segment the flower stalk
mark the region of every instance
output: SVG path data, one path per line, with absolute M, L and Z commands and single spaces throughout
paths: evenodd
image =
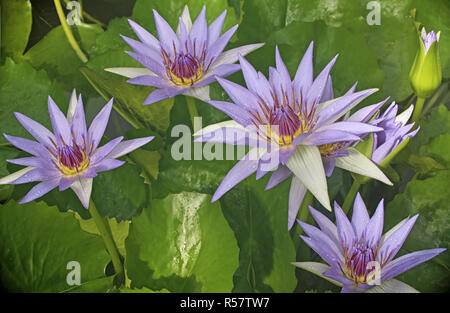
M 347 214 L 349 211 L 351 205 L 352 205 L 361 185 L 361 183 L 359 180 L 355 179 L 344 201 L 343 207 L 342 208 L 345 214 Z
M 193 97 L 187 96 L 185 97 L 187 105 L 192 125 L 194 128 L 194 119 L 199 116 L 198 113 L 195 102 L 195 100 Z
M 107 220 L 100 215 L 92 199 L 90 199 L 89 211 L 103 239 L 106 248 L 111 258 L 115 272 L 117 276 L 124 276 L 124 269 L 123 264 L 121 260 L 120 254 L 113 238 L 111 230 Z M 123 282 L 123 279 L 118 280 Z
M 67 23 L 66 19 L 60 0 L 54 0 L 55 7 L 62 27 L 65 34 L 67 38 L 69 43 L 79 58 L 83 63 L 87 63 L 88 59 L 81 49 L 74 37 Z
M 314 200 L 312 193 L 309 191 L 307 191 L 303 199 L 299 212 L 298 219 L 303 221 L 307 221 L 309 216 L 309 211 L 308 207 L 313 204 L 313 198 Z M 301 235 L 302 231 L 300 231 L 300 233 Z
M 424 104 L 426 99 L 418 96 L 417 99 L 415 107 L 412 118 L 413 123 L 414 122 L 418 122 L 422 113 L 423 107 Z

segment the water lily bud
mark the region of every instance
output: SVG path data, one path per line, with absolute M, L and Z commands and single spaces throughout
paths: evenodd
M 414 91 L 418 97 L 425 98 L 431 96 L 441 83 L 442 77 L 442 72 L 439 51 L 439 43 L 440 31 L 436 34 L 434 31 L 426 32 L 425 28 L 422 28 L 419 40 L 419 48 L 409 75 L 411 84 Z

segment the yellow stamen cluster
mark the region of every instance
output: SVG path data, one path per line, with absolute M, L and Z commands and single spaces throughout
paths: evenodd
M 61 172 L 66 176 L 71 176 L 78 175 L 85 171 L 89 166 L 90 162 L 86 155 L 82 150 L 81 152 L 83 156 L 83 160 L 79 165 L 71 167 L 69 166 L 64 165 L 60 158 L 59 158 L 58 162 L 58 166 Z
M 321 145 L 319 146 L 319 150 L 322 156 L 330 156 L 335 154 L 336 150 L 338 150 L 343 147 L 346 144 L 339 142 L 337 143 L 333 143 Z

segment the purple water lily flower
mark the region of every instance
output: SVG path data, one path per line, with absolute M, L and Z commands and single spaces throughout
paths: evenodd
M 11 163 L 25 166 L 27 167 L 1 179 L 0 184 L 20 184 L 39 181 L 25 196 L 19 203 L 27 203 L 42 196 L 58 186 L 60 191 L 66 190 L 70 187 L 76 194 L 85 208 L 89 208 L 89 201 L 92 189 L 92 182 L 97 173 L 114 169 L 126 163 L 116 159 L 150 142 L 154 136 L 123 141 L 123 137 L 118 137 L 99 147 L 100 141 L 106 129 L 112 107 L 113 98 L 106 104 L 93 120 L 89 128 L 87 128 L 81 94 L 78 98 L 74 89 L 70 102 L 67 117 L 61 111 L 49 96 L 48 101 L 48 107 L 53 133 L 37 122 L 20 113 L 15 113 L 16 118 L 23 126 L 38 142 L 27 139 L 4 134 L 5 138 L 14 146 L 34 156 L 7 160 Z
M 379 110 L 387 100 L 362 108 L 342 121 L 369 123 L 380 128 L 382 131 L 373 132 L 373 144 L 371 156 L 371 160 L 377 164 L 381 164 L 384 159 L 400 144 L 407 138 L 415 136 L 419 129 L 409 132 L 415 123 L 406 124 L 411 116 L 414 109 L 413 105 L 397 116 L 398 109 L 398 105 L 393 101 L 381 116 L 379 116 Z M 319 146 L 327 177 L 331 175 L 337 163 L 340 168 L 346 169 L 345 158 L 354 153 L 354 147 L 358 142 L 347 141 L 328 144 Z M 368 134 L 361 134 L 362 140 Z M 367 166 L 363 163 L 360 163 L 362 167 Z
M 409 132 L 415 123 L 406 124 L 414 109 L 413 104 L 401 114 L 397 115 L 398 107 L 394 102 L 389 106 L 381 116 L 379 116 L 379 110 L 385 103 L 388 99 L 378 103 L 364 107 L 348 117 L 344 117 L 342 121 L 350 124 L 355 122 L 364 123 L 369 123 L 380 128 L 381 131 L 373 132 L 373 146 L 370 160 L 364 157 L 354 146 L 360 141 L 349 141 L 332 143 L 319 146 L 319 150 L 321 154 L 326 176 L 332 176 L 335 166 L 358 174 L 377 179 L 387 184 L 392 185 L 387 177 L 379 175 L 371 175 L 372 171 L 368 171 L 369 168 L 374 168 L 373 173 L 377 173 L 374 163 L 380 165 L 387 156 L 401 143 L 407 138 L 415 136 L 419 129 Z M 292 227 L 294 221 L 304 197 L 304 192 L 299 195 L 290 195 L 289 208 L 289 217 L 288 230 Z M 368 133 L 361 133 L 359 138 L 364 139 Z M 275 186 L 269 182 L 268 188 L 272 188 Z M 277 184 L 282 181 L 275 176 Z M 284 176 L 283 180 L 288 177 Z M 305 188 L 300 186 L 299 189 Z
M 355 141 L 346 141 L 323 144 L 318 146 L 326 176 L 330 178 L 336 166 L 343 169 L 378 180 L 389 185 L 393 185 L 390 181 L 379 169 L 374 162 L 374 160 L 370 160 L 357 150 L 354 146 L 366 137 L 370 133 L 376 135 L 384 130 L 382 126 L 375 123 L 369 122 L 387 100 L 387 99 L 378 103 L 364 107 L 350 116 L 348 111 L 345 116 L 340 119 L 336 126 L 341 129 L 349 125 L 350 127 L 356 123 L 368 123 L 378 127 L 378 130 L 372 128 L 371 132 L 361 132 L 357 134 L 360 137 Z M 302 182 L 293 177 L 292 180 L 289 198 L 288 225 L 288 231 L 292 228 L 297 215 L 306 193 L 306 189 Z M 285 180 L 293 176 L 293 172 L 285 166 L 281 166 L 278 170 L 273 173 L 266 187 L 266 190 L 273 188 Z M 346 94 L 353 94 L 356 87 L 356 83 Z M 333 98 L 333 91 L 330 89 L 327 97 Z
M 330 73 L 336 57 L 327 65 L 317 77 L 313 80 L 313 43 L 311 43 L 299 65 L 297 72 L 293 81 L 276 47 L 276 68 L 269 68 L 269 79 L 254 69 L 241 55 L 239 58 L 242 70 L 248 89 L 222 78 L 216 78 L 234 103 L 219 101 L 208 102 L 228 115 L 234 120 L 211 125 L 195 133 L 196 141 L 224 143 L 238 145 L 248 145 L 253 148 L 248 155 L 236 164 L 225 177 L 212 198 L 214 202 L 241 181 L 256 171 L 257 179 L 274 170 L 266 189 L 272 188 L 292 175 L 289 208 L 288 227 L 291 228 L 305 193 L 308 189 L 324 207 L 331 211 L 324 167 L 319 147 L 328 144 L 359 141 L 362 135 L 383 130 L 380 127 L 359 121 L 345 121 L 341 120 L 352 108 L 378 89 L 372 89 L 356 92 L 353 87 L 342 97 L 334 98 Z M 345 162 L 347 168 L 357 173 L 375 178 L 390 184 L 390 182 L 377 166 L 356 150 Z M 261 148 L 262 143 L 267 143 L 267 147 Z
M 299 236 L 329 265 L 313 262 L 302 262 L 292 263 L 296 266 L 312 272 L 338 285 L 343 287 L 341 292 L 361 292 L 365 291 L 380 292 L 418 292 L 413 288 L 393 278 L 424 262 L 429 260 L 446 250 L 438 248 L 413 252 L 394 259 L 404 242 L 418 217 L 418 215 L 403 220 L 389 231 L 382 236 L 384 220 L 384 203 L 382 199 L 373 215 L 370 219 L 366 207 L 359 193 L 358 193 L 354 203 L 352 220 L 350 221 L 337 203 L 335 203 L 334 210 L 336 218 L 336 226 L 328 218 L 313 208 L 309 207 L 311 214 L 320 228 L 298 221 L 307 236 Z
M 392 103 L 381 116 L 375 118 L 371 123 L 372 124 L 383 128 L 383 131 L 374 133 L 373 142 L 372 155 L 371 159 L 377 164 L 381 164 L 392 151 L 407 138 L 411 138 L 416 135 L 420 128 L 410 131 L 413 127 L 414 123 L 407 124 L 414 110 L 414 106 L 412 105 L 406 110 L 397 116 L 398 106 L 394 101 Z
M 135 52 L 126 52 L 146 68 L 109 68 L 104 70 L 131 78 L 127 81 L 132 84 L 157 87 L 142 104 L 146 105 L 182 94 L 196 97 L 204 101 L 209 100 L 209 84 L 215 81 L 216 76 L 224 77 L 236 72 L 241 68 L 238 64 L 234 64 L 238 59 L 238 54 L 245 55 L 262 46 L 264 44 L 253 44 L 239 47 L 223 52 L 227 44 L 239 26 L 237 24 L 221 35 L 222 28 L 226 15 L 226 10 L 213 22 L 208 27 L 206 17 L 206 9 L 205 5 L 193 24 L 191 20 L 188 7 L 186 5 L 180 19 L 176 34 L 169 25 L 157 12 L 153 10 L 155 22 L 159 40 L 133 21 L 129 20 L 130 25 L 140 40 L 139 41 L 123 36 L 122 37 Z

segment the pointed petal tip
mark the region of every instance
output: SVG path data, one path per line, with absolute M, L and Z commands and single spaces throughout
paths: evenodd
M 413 226 L 417 220 L 419 216 L 419 214 L 416 214 L 408 220 L 412 221 Z
M 300 238 L 306 242 L 308 242 L 306 241 L 310 239 L 310 238 L 304 235 L 299 235 Z
M 80 201 L 82 205 L 85 209 L 89 210 L 89 200 L 87 203 L 83 201 L 80 200 Z
M 308 209 L 311 214 L 313 214 L 318 210 L 315 209 L 310 205 L 308 205 Z
M 211 199 L 211 203 L 213 203 L 217 201 L 219 198 L 220 200 L 220 196 L 217 196 L 215 193 Z
M 18 112 L 13 112 L 14 116 L 15 114 L 16 119 L 20 121 L 22 117 L 23 116 L 24 116 L 22 113 Z
M 304 230 L 304 226 L 308 226 L 310 225 L 306 223 L 297 218 L 296 220 L 300 227 Z
M 29 202 L 31 201 L 26 201 L 25 197 L 18 202 L 20 204 L 24 204 Z

